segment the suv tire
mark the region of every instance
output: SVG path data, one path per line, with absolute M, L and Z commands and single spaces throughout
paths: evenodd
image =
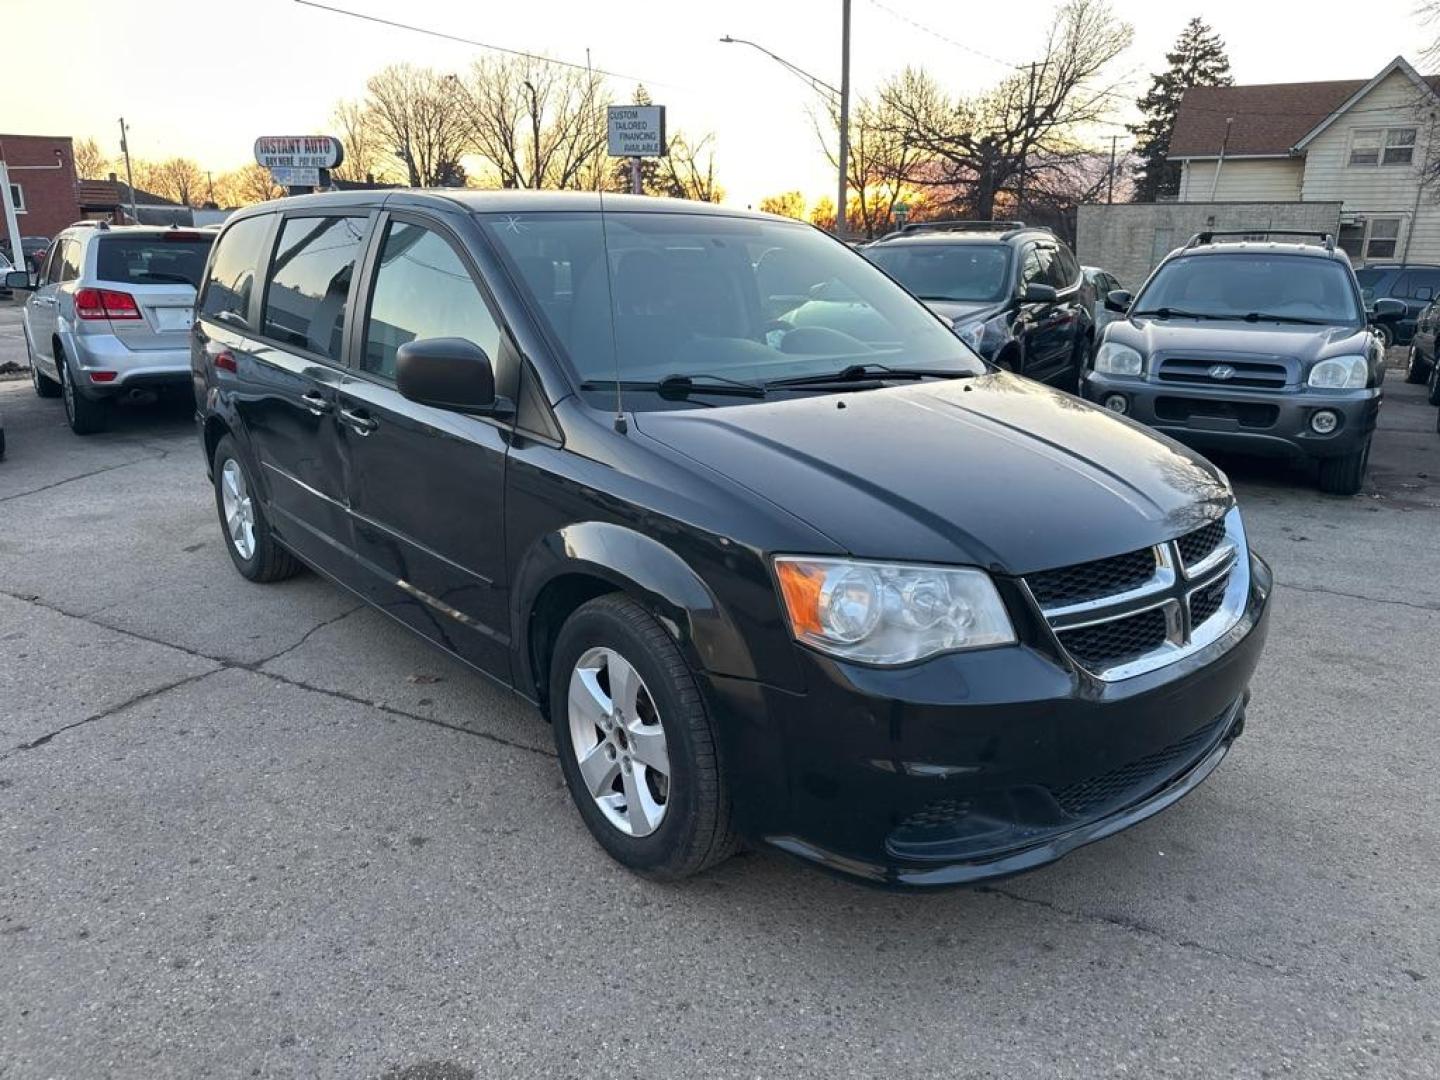
M 61 387 L 67 422 L 74 433 L 82 436 L 98 433 L 107 426 L 109 410 L 108 403 L 89 399 L 74 386 L 74 379 L 63 350 L 57 353 L 57 364 L 61 377 Z
M 1357 494 L 1362 487 L 1367 467 L 1371 441 L 1368 437 L 1362 447 L 1352 453 L 1321 459 L 1319 466 L 1319 486 L 1321 491 L 1327 494 L 1349 496 Z
M 1426 373 L 1421 365 L 1417 347 L 1412 344 L 1407 355 L 1407 364 L 1405 372 L 1405 382 L 1411 384 L 1420 384 L 1426 382 Z
M 233 438 L 226 434 L 218 443 L 213 460 L 213 473 L 216 505 L 228 552 L 238 571 L 249 580 L 262 583 L 278 581 L 293 576 L 302 568 L 300 562 L 273 537 L 253 480 L 253 475 Z
M 1432 367 L 1428 383 L 1428 393 L 1427 398 L 1430 405 L 1436 406 L 1440 406 L 1440 362 Z
M 61 394 L 61 386 L 39 371 L 34 350 L 31 348 L 27 332 L 25 338 L 27 358 L 30 368 L 32 384 L 36 394 L 42 398 L 53 399 Z
M 664 627 L 632 598 L 611 593 L 583 604 L 563 625 L 551 656 L 549 702 L 556 746 L 566 783 L 589 831 L 610 856 L 635 873 L 656 880 L 678 880 L 700 872 L 728 858 L 736 848 L 729 793 L 722 771 L 713 723 L 689 666 Z M 632 690 L 620 704 L 611 697 L 611 672 Z
M 1388 325 L 1382 324 L 1376 324 L 1374 331 L 1380 339 L 1384 349 L 1388 350 L 1394 343 L 1394 332 Z

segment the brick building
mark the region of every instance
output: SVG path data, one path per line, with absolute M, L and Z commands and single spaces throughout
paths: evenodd
M 72 141 L 69 136 L 43 136 L 0 134 L 0 159 L 6 163 L 17 213 L 17 221 L 23 236 L 52 236 L 81 217 L 76 191 L 77 187 Z

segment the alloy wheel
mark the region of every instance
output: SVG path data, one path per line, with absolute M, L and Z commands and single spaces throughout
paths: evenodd
M 73 426 L 75 419 L 75 392 L 71 376 L 66 361 L 62 359 L 57 364 L 61 378 L 63 402 L 67 418 Z
M 224 462 L 221 472 L 221 497 L 226 527 L 235 550 L 243 560 L 251 560 L 255 551 L 255 521 L 253 501 L 247 487 L 244 474 L 237 460 L 230 458 Z
M 653 833 L 664 820 L 670 795 L 671 768 L 664 729 L 654 701 L 638 671 L 618 653 L 607 647 L 592 647 L 579 658 L 570 676 L 568 702 L 570 743 L 587 791 L 609 823 L 627 836 L 642 837 Z

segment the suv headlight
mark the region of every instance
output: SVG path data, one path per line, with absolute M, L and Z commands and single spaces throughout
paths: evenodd
M 1002 314 L 989 319 L 977 319 L 956 325 L 953 330 L 957 337 L 974 351 L 983 355 L 994 352 L 1009 334 L 1006 316 Z
M 1013 643 L 1016 639 L 1010 619 L 989 575 L 978 569 L 896 564 L 842 559 L 782 556 L 775 559 L 776 576 L 793 635 L 797 640 L 836 657 L 879 665 L 901 665 L 943 652 Z
M 1352 389 L 1365 387 L 1369 379 L 1369 367 L 1365 357 L 1358 355 L 1324 359 L 1312 367 L 1307 380 L 1308 385 L 1312 387 L 1332 389 Z
M 1144 369 L 1144 359 L 1137 350 L 1121 344 L 1107 341 L 1101 344 L 1095 359 L 1094 370 L 1101 373 L 1131 376 L 1143 375 Z

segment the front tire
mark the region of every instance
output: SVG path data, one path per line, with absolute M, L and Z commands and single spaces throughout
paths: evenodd
M 233 438 L 226 434 L 218 443 L 213 460 L 213 471 L 216 505 L 228 552 L 238 571 L 249 580 L 262 583 L 278 581 L 293 576 L 302 567 L 296 558 L 277 543 L 272 534 L 249 469 Z
M 25 336 L 27 357 L 30 367 L 33 388 L 39 398 L 53 399 L 61 394 L 61 386 L 47 376 L 43 375 L 39 370 L 34 351 L 31 347 L 27 332 Z
M 61 388 L 67 421 L 73 433 L 83 436 L 94 434 L 104 430 L 108 421 L 109 408 L 107 402 L 92 400 L 81 393 L 74 385 L 74 378 L 65 355 L 62 351 L 57 356 L 57 364 L 61 377 Z
M 637 874 L 656 880 L 676 880 L 696 874 L 726 859 L 736 848 L 728 789 L 723 776 L 712 721 L 688 664 L 663 626 L 635 601 L 617 593 L 591 600 L 576 611 L 561 630 L 552 655 L 549 702 L 556 747 L 567 786 L 590 833 L 612 858 Z
M 1407 364 L 1405 374 L 1405 382 L 1411 384 L 1420 384 L 1426 382 L 1426 373 L 1416 346 L 1412 344 L 1407 355 Z
M 1429 403 L 1434 406 L 1440 406 L 1440 362 L 1432 366 L 1428 384 L 1428 390 L 1427 399 Z
M 1358 493 L 1362 488 L 1368 463 L 1371 441 L 1368 437 L 1362 447 L 1352 453 L 1321 459 L 1319 469 L 1319 487 L 1322 492 L 1333 495 L 1352 496 Z

